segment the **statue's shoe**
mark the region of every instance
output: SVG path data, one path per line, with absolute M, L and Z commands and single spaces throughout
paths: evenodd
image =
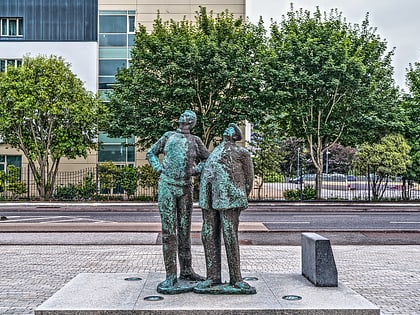
M 168 295 L 185 293 L 190 292 L 192 292 L 194 288 L 198 283 L 198 281 L 192 281 L 179 278 L 180 279 L 173 279 L 169 278 L 161 282 L 157 287 L 157 292 L 163 294 L 168 294 Z
M 204 277 L 196 273 L 192 270 L 190 272 L 186 273 L 185 272 L 181 273 L 180 278 L 181 280 L 192 281 L 204 281 L 205 279 Z

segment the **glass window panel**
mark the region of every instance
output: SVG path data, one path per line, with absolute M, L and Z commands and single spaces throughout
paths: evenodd
M 19 19 L 18 22 L 19 20 L 18 29 L 18 35 L 22 36 L 23 34 L 23 19 Z
M 16 36 L 17 34 L 17 20 L 15 19 L 9 19 L 9 30 L 8 35 L 12 36 Z
M 7 165 L 13 165 L 19 168 L 21 168 L 22 164 L 22 157 L 19 155 L 8 155 L 7 158 Z
M 99 75 L 115 75 L 115 74 L 119 68 L 126 68 L 127 64 L 127 60 L 99 60 Z
M 4 163 L 5 161 L 5 155 L 0 155 L 0 163 Z
M 22 65 L 22 60 L 18 59 L 17 61 L 16 59 L 16 66 L 18 67 Z
M 111 15 L 109 16 L 105 15 L 101 15 L 103 16 L 99 16 L 99 32 L 102 33 L 126 33 L 127 31 L 127 16 L 125 15 Z
M 4 60 L 0 60 L 0 72 L 5 72 L 6 70 L 6 61 Z
M 101 143 L 110 144 L 115 144 L 124 145 L 126 142 L 126 138 L 122 137 L 110 137 L 105 133 L 100 133 L 98 138 Z M 129 139 L 131 139 L 130 137 Z
M 99 46 L 127 46 L 127 35 L 125 34 L 99 34 Z
M 129 16 L 128 19 L 129 19 L 128 28 L 128 32 L 133 33 L 135 32 L 135 16 Z
M 1 35 L 6 36 L 7 34 L 7 19 L 1 19 Z
M 134 46 L 134 41 L 135 35 L 131 34 L 129 34 L 128 37 L 128 46 Z
M 101 162 L 109 161 L 116 162 L 125 162 L 126 160 L 126 153 L 125 146 L 119 145 L 112 145 L 108 144 L 106 145 L 102 144 L 98 153 L 98 161 Z
M 134 162 L 135 160 L 135 149 L 134 145 L 129 145 L 131 146 L 127 146 L 127 162 Z
M 99 58 L 101 59 L 120 58 L 127 58 L 127 49 L 125 48 L 100 48 L 99 51 Z
M 98 90 L 99 98 L 104 102 L 109 102 L 109 97 L 108 92 L 109 94 L 109 89 L 104 90 L 102 89 L 103 90 Z
M 111 77 L 99 77 L 99 89 L 112 89 L 113 85 L 115 82 L 115 77 L 113 76 Z
M 127 14 L 127 11 L 123 10 L 100 10 L 99 13 L 101 15 L 118 15 Z

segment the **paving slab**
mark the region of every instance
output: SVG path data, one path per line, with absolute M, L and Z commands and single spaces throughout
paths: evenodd
M 222 315 L 226 314 L 247 315 L 298 315 L 380 315 L 379 308 L 357 293 L 341 283 L 336 287 L 320 288 L 313 285 L 300 274 L 286 274 L 260 273 L 249 275 L 258 279 L 248 281 L 258 290 L 256 295 L 206 295 L 190 293 L 175 295 L 159 295 L 156 291 L 157 284 L 164 278 L 164 274 L 160 273 L 145 272 L 136 274 L 120 273 L 83 273 L 78 275 L 35 310 L 35 315 L 134 315 L 138 314 L 145 315 L 159 314 L 164 315 L 176 314 L 181 315 Z M 146 301 L 145 297 L 162 296 L 163 300 L 153 301 Z

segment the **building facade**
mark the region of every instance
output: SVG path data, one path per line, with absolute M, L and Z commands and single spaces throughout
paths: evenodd
M 98 92 L 106 102 L 106 92 L 110 90 L 115 82 L 115 74 L 118 68 L 129 66 L 131 49 L 133 45 L 136 26 L 140 23 L 151 31 L 158 12 L 163 20 L 193 19 L 201 6 L 216 13 L 228 10 L 236 16 L 245 17 L 245 0 L 78 0 L 0 0 L 0 72 L 7 71 L 7 67 L 15 67 L 21 64 L 23 56 L 52 55 L 60 56 L 70 63 L 72 71 L 83 81 L 87 90 Z M 97 139 L 100 144 L 98 151 L 92 153 L 85 159 L 80 158 L 73 160 L 62 159 L 60 171 L 71 171 L 94 167 L 98 162 L 111 161 L 120 165 L 141 165 L 145 163 L 145 154 L 134 149 L 135 138 L 111 138 L 104 134 L 100 134 Z M 5 170 L 9 163 L 25 169 L 27 161 L 21 152 L 0 143 L 0 170 Z

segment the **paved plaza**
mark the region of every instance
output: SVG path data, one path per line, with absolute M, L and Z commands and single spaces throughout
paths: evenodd
M 164 272 L 161 247 L 157 245 L 125 245 L 121 246 L 111 245 L 7 245 L 1 247 L 0 290 L 0 314 L 17 315 L 33 314 L 35 309 L 79 273 L 129 273 L 134 275 L 141 272 Z M 381 308 L 381 314 L 399 314 L 409 315 L 420 314 L 420 246 L 332 246 L 339 274 L 339 281 L 351 288 Z M 248 273 L 300 273 L 300 246 L 241 246 L 242 271 Z M 202 246 L 193 246 L 195 269 L 205 275 L 204 255 Z

